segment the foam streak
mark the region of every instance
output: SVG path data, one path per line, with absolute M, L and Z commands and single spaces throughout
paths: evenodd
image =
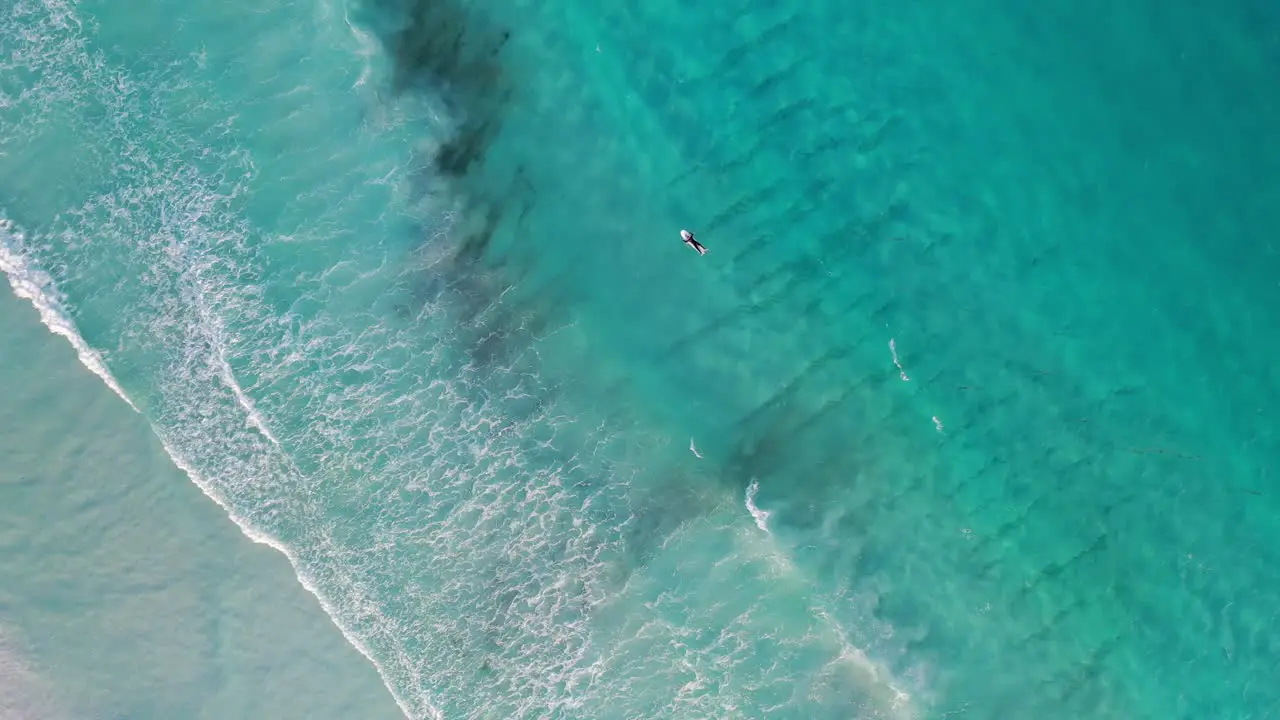
M 761 530 L 767 533 L 769 532 L 767 522 L 770 513 L 758 508 L 755 503 L 755 498 L 758 492 L 759 486 L 758 481 L 753 480 L 746 491 L 745 504 L 756 524 Z
M 5 274 L 15 295 L 30 302 L 37 311 L 42 323 L 51 331 L 69 341 L 82 364 L 101 379 L 118 396 L 137 412 L 137 408 L 111 374 L 99 353 L 90 347 L 77 332 L 49 276 L 31 267 L 19 250 L 23 237 L 9 220 L 0 215 L 0 271 Z

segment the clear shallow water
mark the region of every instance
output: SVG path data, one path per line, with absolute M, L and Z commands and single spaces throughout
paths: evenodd
M 8 222 L 0 260 L 11 281 L 148 420 L 176 462 L 248 532 L 281 548 L 351 641 L 369 655 L 406 715 L 487 717 L 993 717 L 1264 717 L 1275 709 L 1277 559 L 1273 550 L 1276 373 L 1267 359 L 1277 297 L 1275 96 L 1276 18 L 1244 2 L 1203 17 L 1149 5 L 968 3 L 947 8 L 865 3 L 807 7 L 611 5 L 609 11 L 524 5 L 290 4 L 196 8 L 158 1 L 144 19 L 102 2 L 67 6 L 23 0 L 7 22 L 0 196 Z M 701 260 L 676 243 L 678 227 L 691 226 L 712 251 Z

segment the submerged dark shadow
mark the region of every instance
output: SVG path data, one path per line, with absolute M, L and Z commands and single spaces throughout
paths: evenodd
M 442 100 L 448 112 L 459 124 L 452 134 L 436 151 L 430 166 L 438 175 L 447 178 L 461 178 L 482 161 L 501 127 L 503 108 L 510 99 L 513 80 L 503 64 L 503 52 L 511 36 L 510 31 L 496 26 L 476 10 L 458 2 L 441 2 L 437 0 L 406 0 L 401 3 L 402 22 L 388 34 L 386 41 L 394 61 L 392 84 L 394 93 L 417 92 L 431 93 Z
M 496 144 L 500 142 L 506 118 L 519 101 L 519 70 L 537 65 L 512 58 L 511 31 L 477 5 L 455 0 L 372 0 L 378 11 L 369 23 L 382 40 L 394 63 L 390 83 L 393 95 L 420 94 L 442 107 L 448 128 L 438 127 L 432 133 L 438 140 L 418 148 L 411 159 L 411 192 L 432 216 L 433 227 L 421 227 L 423 241 L 405 283 L 406 295 L 395 307 L 399 319 L 409 320 L 423 313 L 446 313 L 454 319 L 459 344 L 472 349 L 471 362 L 481 366 L 498 365 L 510 357 L 512 348 L 529 344 L 529 329 L 547 324 L 532 322 L 527 313 L 510 307 L 496 308 L 500 297 L 521 279 L 512 277 L 501 256 L 534 206 L 535 191 L 524 166 L 505 155 L 502 162 L 488 162 Z
M 376 4 L 390 20 L 379 28 L 394 62 L 393 88 L 397 93 L 418 90 L 443 93 L 448 101 L 467 105 L 471 99 L 491 96 L 505 76 L 499 57 L 511 36 L 509 30 L 498 27 L 476 9 L 461 2 L 446 0 L 377 0 Z

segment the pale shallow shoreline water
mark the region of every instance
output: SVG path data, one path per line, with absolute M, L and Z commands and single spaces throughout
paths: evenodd
M 7 720 L 163 720 L 173 718 L 403 718 L 367 660 L 345 642 L 315 599 L 298 584 L 283 556 L 248 539 L 174 466 L 145 421 L 79 363 L 69 344 L 47 332 L 29 304 L 7 295 L 0 298 L 0 427 L 0 668 L 0 718 Z

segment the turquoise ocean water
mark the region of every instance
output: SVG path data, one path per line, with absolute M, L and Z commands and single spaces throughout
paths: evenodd
M 330 0 L 207 3 L 5 0 L 0 29 L 0 270 L 92 374 L 27 393 L 37 356 L 10 351 L 37 315 L 13 310 L 2 318 L 8 425 L 39 422 L 107 436 L 78 399 L 119 395 L 100 421 L 150 427 L 95 463 L 112 494 L 108 527 L 146 521 L 151 545 L 169 542 L 149 498 L 179 483 L 203 560 L 168 587 L 265 587 L 297 608 L 296 626 L 268 620 L 282 609 L 235 604 L 279 633 L 257 660 L 294 676 L 296 685 L 244 681 L 259 709 L 211 710 L 227 693 L 207 672 L 148 707 L 143 679 L 103 680 L 115 693 L 85 692 L 86 674 L 152 651 L 101 629 L 55 634 L 38 572 L 76 554 L 75 543 L 8 541 L 24 559 L 4 576 L 0 666 L 32 693 L 91 717 L 172 717 L 182 701 L 213 716 L 316 717 L 286 697 L 323 689 L 334 717 L 377 717 L 394 710 L 367 690 L 371 665 L 407 717 L 708 718 L 1260 718 L 1280 715 L 1280 581 L 1276 339 L 1280 334 L 1280 89 L 1280 13 L 1265 3 L 1236 0 L 1207 11 L 1158 2 L 768 3 L 575 3 Z M 53 483 L 73 481 L 56 433 L 14 446 Z M 30 528 L 39 503 L 6 460 L 5 527 Z M 229 530 L 279 549 L 341 634 L 325 624 L 285 570 Z M 196 641 L 170 650 L 194 667 L 233 668 L 235 656 Z M 175 628 L 234 611 L 208 598 L 169 618 Z M 690 227 L 711 250 L 701 259 L 679 244 L 678 228 Z M 67 665 L 84 646 L 101 648 L 99 664 Z M 126 472 L 133 452 L 168 460 Z M 278 653 L 293 642 L 314 672 Z M 86 584 L 78 602 L 93 607 L 102 591 Z M 201 505 L 182 475 L 217 503 Z

